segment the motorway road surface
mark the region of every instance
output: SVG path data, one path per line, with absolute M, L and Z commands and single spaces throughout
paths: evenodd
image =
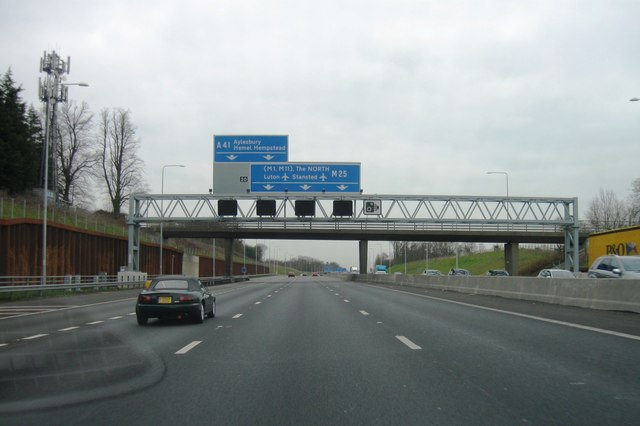
M 200 325 L 177 321 L 152 321 L 145 327 L 138 326 L 133 313 L 137 291 L 132 291 L 0 304 L 0 425 L 228 424 L 532 424 L 620 425 L 640 423 L 640 314 L 596 311 L 487 297 L 367 285 L 323 277 L 274 277 L 212 288 L 218 300 L 217 316 Z

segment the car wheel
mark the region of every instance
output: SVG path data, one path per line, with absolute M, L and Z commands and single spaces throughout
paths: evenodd
M 211 312 L 207 314 L 209 318 L 213 318 L 215 317 L 216 305 L 214 300 L 212 303 Z
M 146 325 L 148 321 L 148 318 L 145 316 L 138 313 L 136 316 L 137 318 L 137 323 L 140 325 Z
M 204 322 L 205 316 L 204 305 L 200 303 L 198 311 L 195 318 L 195 322 L 200 324 Z

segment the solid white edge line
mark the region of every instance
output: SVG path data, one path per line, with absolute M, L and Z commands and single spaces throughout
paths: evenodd
M 195 347 L 201 343 L 203 342 L 201 341 L 194 341 L 182 348 L 176 352 L 175 353 L 176 355 L 180 355 L 185 354 Z
M 7 317 L 0 318 L 0 320 L 15 318 L 26 316 L 36 315 L 50 313 L 59 312 L 67 310 L 96 306 L 113 303 L 115 303 L 133 300 L 137 300 L 137 296 L 133 298 L 128 298 L 109 301 L 95 303 L 83 305 L 74 305 L 57 309 L 44 311 L 34 312 L 18 315 Z
M 413 350 L 421 350 L 422 348 L 404 336 L 395 336 L 396 338 L 408 347 Z
M 47 334 L 36 334 L 38 335 L 34 335 L 27 337 L 25 337 L 19 340 L 30 340 L 35 339 L 49 335 Z
M 35 311 L 39 312 L 41 311 L 45 312 L 46 311 L 56 310 L 56 307 L 43 307 L 19 306 L 16 306 L 12 307 L 4 307 L 0 308 L 0 312 L 23 312 Z M 64 308 L 67 306 L 63 306 L 61 307 L 57 307 L 60 308 Z
M 64 332 L 69 331 L 80 328 L 79 326 L 73 326 L 69 327 L 57 330 L 60 332 Z
M 408 292 L 400 290 L 377 287 L 384 290 L 397 292 L 420 297 L 459 305 L 489 311 L 525 318 L 534 320 L 544 322 L 595 332 L 603 334 L 615 336 L 640 341 L 640 336 L 639 336 L 588 326 L 557 320 L 509 311 L 477 305 L 430 296 Z

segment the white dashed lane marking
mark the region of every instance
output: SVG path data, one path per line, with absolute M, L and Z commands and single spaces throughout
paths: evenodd
M 64 332 L 74 330 L 79 328 L 79 326 L 73 326 L 69 327 L 57 330 L 60 332 Z
M 236 319 L 241 317 L 243 314 L 237 314 L 233 316 L 232 319 Z
M 368 316 L 369 314 L 369 313 L 363 310 L 360 310 L 362 311 L 358 311 L 363 315 Z
M 408 347 L 413 350 L 421 350 L 422 348 L 404 336 L 395 336 L 396 338 Z
M 43 337 L 49 335 L 47 334 L 36 334 L 38 335 L 34 335 L 27 337 L 20 339 L 22 340 L 31 340 Z
M 185 354 L 201 343 L 203 342 L 201 341 L 194 341 L 182 348 L 176 352 L 175 353 L 176 355 L 180 355 Z
M 99 324 L 105 322 L 102 320 L 97 320 L 99 321 L 95 321 L 87 323 L 85 324 L 87 325 L 94 325 Z

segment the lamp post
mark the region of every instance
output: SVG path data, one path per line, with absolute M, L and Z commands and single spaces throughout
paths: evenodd
M 509 176 L 507 172 L 501 171 L 488 171 L 487 174 L 500 174 L 505 175 L 506 181 L 506 195 L 507 199 L 506 202 L 506 206 L 508 219 L 509 221 L 511 220 L 509 206 Z M 509 225 L 506 226 L 509 227 Z
M 159 270 L 159 274 L 162 275 L 163 271 L 163 223 L 164 215 L 163 202 L 163 198 L 161 197 L 161 210 L 160 233 L 160 247 Z M 171 167 L 180 167 L 184 169 L 185 165 L 171 164 L 169 165 L 164 165 L 162 168 L 161 192 L 161 196 L 162 196 L 164 192 L 164 177 L 165 169 Z
M 509 197 L 509 176 L 507 172 L 501 171 L 489 171 L 485 173 L 488 174 L 501 174 L 505 175 L 506 179 L 506 195 L 508 199 Z
M 40 61 L 40 72 L 44 72 L 48 74 L 45 80 L 39 79 L 39 99 L 46 103 L 45 108 L 45 128 L 43 182 L 43 220 L 42 243 L 42 266 L 41 270 L 42 276 L 41 280 L 42 284 L 46 284 L 47 272 L 47 223 L 49 175 L 49 147 L 51 139 L 51 128 L 55 126 L 55 109 L 57 102 L 66 102 L 68 98 L 68 90 L 67 86 L 74 85 L 88 87 L 88 83 L 63 83 L 63 74 L 69 73 L 70 67 L 70 56 L 66 61 L 62 60 L 56 51 L 49 53 L 45 52 Z

